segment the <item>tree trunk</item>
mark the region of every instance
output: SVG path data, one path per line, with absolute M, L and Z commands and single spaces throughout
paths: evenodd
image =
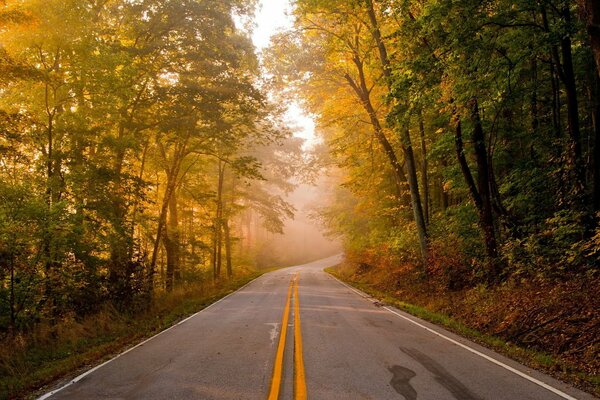
M 455 142 L 455 146 L 457 158 L 461 171 L 469 189 L 473 201 L 478 211 L 480 211 L 482 207 L 482 201 L 474 179 L 467 161 L 465 154 L 462 132 L 462 125 L 460 117 L 456 116 Z
M 373 128 L 373 132 L 377 140 L 382 147 L 385 154 L 392 168 L 398 188 L 402 191 L 404 200 L 408 205 L 409 199 L 404 193 L 404 189 L 407 179 L 403 171 L 403 167 L 399 161 L 395 151 L 385 134 L 370 98 L 366 83 L 366 80 L 364 76 L 363 65 L 360 60 L 356 59 L 354 61 L 359 74 L 359 85 L 346 73 L 345 78 L 356 94 L 368 115 Z
M 135 215 L 128 221 L 128 215 L 130 208 L 130 202 L 126 195 L 123 180 L 123 170 L 129 148 L 125 140 L 134 136 L 129 127 L 133 126 L 134 112 L 130 111 L 141 99 L 146 89 L 145 83 L 130 103 L 119 109 L 120 121 L 118 127 L 113 169 L 114 176 L 111 197 L 111 206 L 108 218 L 111 224 L 110 241 L 109 289 L 112 293 L 112 297 L 124 307 L 130 302 L 132 294 L 132 288 L 130 268 L 133 257 L 134 249 L 133 231 L 135 224 Z M 134 209 L 137 207 L 138 199 L 133 199 Z M 145 159 L 142 163 L 141 172 L 144 168 Z M 147 141 L 143 157 L 147 149 Z
M 416 178 L 416 166 L 409 132 L 407 124 L 406 129 L 400 128 L 406 165 L 407 167 L 409 188 L 415 221 L 417 226 L 421 250 L 422 259 L 426 262 L 427 254 L 427 231 L 423 214 L 422 204 L 419 193 L 418 182 Z M 377 46 L 380 60 L 383 70 L 384 77 L 386 78 L 388 89 L 391 93 L 392 88 L 390 79 L 391 75 L 391 66 L 385 44 L 383 41 L 377 18 L 375 12 L 372 0 L 366 0 L 367 11 L 371 27 L 371 33 Z M 415 176 L 411 176 L 414 172 Z
M 498 254 L 493 211 L 490 177 L 490 172 L 488 156 L 482 124 L 481 122 L 477 99 L 473 99 L 472 106 L 472 113 L 471 117 L 474 125 L 472 138 L 477 166 L 477 182 L 478 190 L 481 201 L 481 207 L 480 216 L 487 256 L 493 261 L 497 258 Z M 497 277 L 498 270 L 491 270 L 492 277 Z M 491 268 L 495 268 L 493 264 Z
M 422 161 L 421 175 L 422 181 L 421 179 L 424 197 L 423 195 L 423 210 L 425 221 L 428 226 L 429 222 L 429 217 L 430 213 L 429 209 L 430 203 L 430 196 L 429 185 L 428 168 L 427 151 L 425 133 L 424 123 L 421 111 L 419 114 L 419 127 L 421 147 Z
M 538 133 L 539 122 L 538 99 L 538 75 L 538 71 L 537 60 L 534 56 L 530 62 L 532 73 L 532 91 L 530 99 L 531 126 L 532 132 L 534 136 Z
M 592 111 L 591 116 L 593 132 L 593 169 L 592 173 L 593 183 L 593 193 L 592 200 L 594 211 L 600 211 L 600 77 L 596 74 L 595 76 L 592 93 Z
M 130 253 L 133 254 L 134 250 L 133 246 L 135 241 L 135 230 L 140 200 L 140 196 L 134 196 L 132 208 L 132 213 L 129 237 L 130 235 Z M 140 162 L 140 168 L 138 176 L 139 182 L 143 181 L 145 169 L 147 154 L 149 146 L 149 140 L 145 140 L 144 146 Z
M 166 268 L 165 290 L 170 293 L 173 290 L 175 282 L 175 276 L 179 270 L 180 266 L 180 237 L 178 216 L 177 203 L 177 190 L 173 190 L 169 202 L 169 208 L 168 223 L 166 228 L 165 241 L 165 247 L 167 263 Z
M 567 113 L 568 129 L 571 140 L 571 152 L 572 162 L 578 184 L 580 190 L 584 190 L 585 180 L 582 158 L 582 152 L 578 105 L 577 92 L 572 56 L 572 46 L 570 36 L 565 36 L 561 42 L 561 48 L 563 63 L 563 75 L 567 98 Z M 570 12 L 567 7 L 564 12 L 564 17 L 569 27 L 571 24 Z
M 441 197 L 441 205 L 443 210 L 445 211 L 448 209 L 449 203 L 449 198 L 448 194 L 444 188 L 442 179 L 441 181 L 440 179 Z
M 374 39 L 377 46 L 378 51 L 380 60 L 382 64 L 384 77 L 386 78 L 388 86 L 392 84 L 389 80 L 391 76 L 391 68 L 387 51 L 385 44 L 382 38 L 378 22 L 375 12 L 372 0 L 366 0 L 367 12 L 371 26 L 371 33 Z
M 449 205 L 449 197 L 447 191 L 445 190 L 443 176 L 440 175 L 438 178 L 439 182 L 440 198 L 440 207 L 441 207 L 443 211 L 446 211 Z M 441 167 L 442 165 L 443 169 L 447 168 L 448 164 L 447 160 L 443 157 L 441 161 Z
M 487 164 L 487 153 L 476 100 L 474 100 L 472 108 L 472 117 L 474 125 L 473 135 L 472 139 L 474 144 L 476 160 L 477 160 L 478 178 L 476 183 L 471 172 L 470 168 L 466 159 L 462 135 L 462 125 L 459 117 L 456 117 L 455 146 L 458 161 L 465 180 L 469 189 L 470 194 L 478 212 L 480 229 L 482 231 L 486 253 L 491 262 L 492 267 L 490 271 L 491 275 L 496 276 L 495 261 L 498 255 L 493 214 L 490 195 L 489 178 Z
M 147 292 L 151 295 L 154 288 L 154 277 L 159 249 L 163 234 L 165 229 L 167 213 L 171 197 L 176 188 L 182 162 L 185 156 L 189 134 L 183 141 L 183 142 L 177 145 L 173 155 L 171 165 L 167 173 L 167 181 L 158 220 L 157 232 L 153 247 L 153 251 L 151 261 L 148 267 L 147 280 Z
M 559 138 L 562 134 L 562 130 L 560 111 L 561 107 L 560 94 L 560 84 L 558 75 L 561 67 L 557 47 L 552 44 L 550 51 L 550 75 L 553 99 L 552 104 L 552 121 L 555 135 Z M 545 6 L 541 3 L 540 10 L 542 18 L 542 23 L 545 31 L 548 35 L 550 32 L 549 23 Z
M 155 236 L 151 261 L 148 267 L 147 280 L 147 290 L 150 295 L 153 291 L 154 287 L 154 277 L 160 245 L 165 228 L 167 212 L 171 195 L 175 188 L 176 183 L 174 178 L 169 174 L 159 215 L 156 237 Z
M 216 211 L 216 215 L 214 225 L 213 250 L 212 265 L 213 263 L 213 278 L 215 281 L 220 280 L 222 263 L 222 238 L 223 206 L 223 188 L 225 168 L 225 164 L 219 159 L 218 166 L 218 183 L 217 188 Z
M 571 167 L 575 174 L 575 188 L 578 192 L 582 192 L 585 187 L 585 179 L 582 158 L 582 149 L 580 135 L 579 116 L 577 90 L 572 55 L 572 45 L 570 35 L 565 35 L 560 42 L 560 56 L 557 46 L 551 46 L 551 52 L 558 77 L 565 86 L 567 101 L 567 113 L 568 131 L 571 143 L 568 152 L 569 160 Z M 572 23 L 568 4 L 561 11 L 561 15 L 567 27 L 571 27 Z M 545 8 L 541 8 L 544 29 L 549 33 L 549 26 Z M 560 108 L 558 111 L 560 116 Z
M 52 318 L 56 316 L 58 311 L 55 306 L 55 289 L 59 278 L 56 273 L 60 266 L 56 260 L 56 248 L 53 229 L 53 207 L 60 199 L 61 195 L 57 185 L 58 175 L 60 168 L 56 160 L 54 149 L 55 143 L 54 132 L 54 127 L 57 110 L 57 106 L 51 106 L 50 92 L 52 91 L 52 96 L 56 101 L 56 92 L 47 81 L 45 84 L 45 108 L 47 119 L 46 135 L 47 147 L 45 150 L 47 158 L 46 163 L 46 217 L 42 249 L 44 260 L 45 281 L 44 286 L 44 298 L 42 302 L 49 307 Z
M 230 219 L 226 218 L 223 224 L 225 239 L 226 262 L 226 266 L 227 274 L 228 279 L 231 279 L 233 275 L 232 266 L 232 255 L 231 236 L 230 231 L 229 220 Z
M 550 71 L 552 94 L 553 96 L 552 101 L 552 114 L 553 130 L 556 137 L 562 136 L 562 126 L 560 112 L 561 107 L 560 94 L 559 80 L 556 73 L 556 68 L 552 60 L 550 63 Z
M 590 44 L 594 57 L 598 76 L 600 76 L 600 2 L 597 0 L 578 0 L 579 9 L 582 19 L 586 26 L 587 31 L 590 38 Z
M 9 300 L 10 306 L 10 318 L 8 330 L 9 335 L 12 336 L 14 332 L 16 323 L 16 319 L 15 300 L 16 300 L 15 293 L 15 270 L 14 261 L 15 257 L 13 251 L 11 251 L 10 260 L 10 296 Z
M 425 221 L 420 197 L 415 160 L 411 142 L 409 127 L 409 123 L 407 122 L 401 136 L 407 171 L 408 180 L 411 198 L 411 202 L 414 218 L 416 223 L 419 240 L 420 249 L 423 260 L 425 261 L 427 257 L 427 229 Z
M 113 167 L 114 177 L 111 198 L 111 205 L 109 219 L 111 225 L 110 238 L 110 261 L 108 278 L 109 282 L 109 290 L 113 299 L 119 305 L 124 306 L 130 301 L 131 293 L 130 277 L 128 273 L 128 265 L 131 258 L 130 250 L 132 250 L 133 246 L 126 221 L 127 209 L 126 201 L 123 191 L 123 166 L 126 154 L 125 150 L 120 143 L 123 139 L 125 135 L 125 129 L 124 122 L 121 122 L 118 129 L 117 146 Z

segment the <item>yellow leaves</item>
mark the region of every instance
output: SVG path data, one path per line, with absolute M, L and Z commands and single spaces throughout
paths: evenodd
M 451 104 L 454 97 L 453 93 L 454 87 L 454 82 L 446 76 L 444 76 L 440 83 L 440 91 L 441 93 L 440 102 L 447 104 Z

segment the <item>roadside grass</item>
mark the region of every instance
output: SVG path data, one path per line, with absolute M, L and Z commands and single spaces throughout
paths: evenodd
M 274 268 L 260 271 L 246 271 L 241 275 L 217 285 L 210 283 L 180 287 L 170 293 L 158 293 L 149 310 L 141 314 L 124 314 L 109 306 L 99 312 L 80 321 L 70 318 L 66 318 L 54 326 L 45 325 L 36 327 L 33 331 L 0 342 L 0 399 L 13 399 L 30 398 L 41 394 L 41 388 L 63 378 L 72 377 L 108 359 L 141 341 L 156 334 L 206 307 Z
M 374 284 L 354 280 L 350 274 L 340 272 L 337 265 L 325 269 L 326 272 L 340 280 L 385 303 L 414 316 L 443 327 L 450 331 L 491 349 L 517 361 L 531 368 L 537 369 L 556 377 L 590 392 L 596 396 L 600 396 L 600 377 L 583 372 L 576 366 L 566 363 L 550 354 L 516 345 L 496 336 L 490 335 L 474 329 L 459 321 L 445 314 L 433 311 L 421 306 L 405 302 L 389 293 L 375 288 Z

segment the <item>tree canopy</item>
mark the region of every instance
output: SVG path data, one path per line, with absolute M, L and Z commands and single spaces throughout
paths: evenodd
M 276 81 L 302 99 L 306 107 L 316 115 L 342 179 L 342 188 L 332 195 L 332 206 L 321 211 L 325 224 L 344 239 L 350 253 L 415 262 L 425 273 L 440 274 L 451 285 L 498 282 L 516 274 L 527 276 L 566 277 L 573 273 L 597 271 L 597 237 L 600 190 L 600 106 L 595 19 L 594 2 L 540 1 L 491 1 L 297 0 L 294 30 L 279 35 L 269 53 L 269 64 Z M 463 266 L 458 272 L 437 264 L 448 256 Z
M 234 244 L 250 239 L 243 237 L 245 214 L 254 213 L 269 231 L 281 231 L 282 221 L 293 216 L 293 208 L 279 195 L 258 188 L 291 178 L 300 158 L 300 145 L 281 121 L 281 110 L 269 102 L 249 33 L 234 20 L 252 16 L 255 2 L 186 0 L 28 1 L 3 1 L 0 16 L 0 247 L 0 330 L 23 329 L 41 320 L 55 320 L 72 313 L 82 316 L 95 311 L 107 302 L 128 310 L 147 307 L 156 290 L 172 290 L 174 285 L 205 279 L 222 280 L 221 261 L 226 258 L 227 276 L 232 274 L 232 256 L 240 262 L 256 263 L 243 254 L 252 252 Z

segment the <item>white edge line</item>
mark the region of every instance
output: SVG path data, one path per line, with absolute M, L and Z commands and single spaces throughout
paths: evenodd
M 440 337 L 452 343 L 501 367 L 537 385 L 542 387 L 567 400 L 577 400 L 577 399 L 547 384 L 493 358 L 464 344 L 459 342 L 424 325 L 399 313 L 393 309 L 387 306 L 383 306 L 384 309 L 391 313 Z M 332 275 L 328 274 L 330 276 L 338 282 L 365 299 L 369 299 L 373 297 L 368 295 L 363 292 L 359 291 Z
M 38 400 L 45 400 L 84 378 L 85 377 L 109 363 L 152 340 L 162 334 L 184 323 L 204 311 L 205 311 L 226 299 L 236 293 L 242 290 L 247 286 L 255 281 L 263 275 L 255 278 L 233 292 L 232 292 L 213 303 L 173 325 L 165 329 L 151 337 L 141 342 L 108 360 L 85 372 L 70 381 L 61 387 L 45 394 L 36 399 Z

